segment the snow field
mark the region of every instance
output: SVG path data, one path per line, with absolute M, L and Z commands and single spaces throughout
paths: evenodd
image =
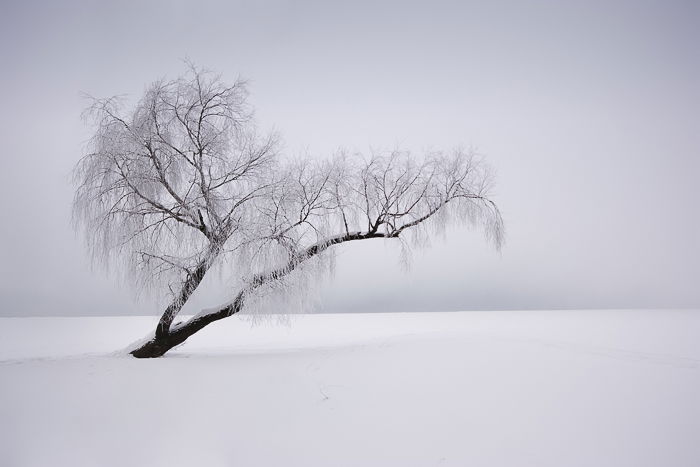
M 90 318 L 1 318 L 0 328 L 0 465 L 5 466 L 449 466 L 700 466 L 700 312 L 671 310 L 589 311 L 582 310 L 308 315 L 293 317 L 290 326 L 267 324 L 253 326 L 238 317 L 214 324 L 162 359 L 137 360 L 117 351 L 152 330 L 157 320 L 152 317 Z

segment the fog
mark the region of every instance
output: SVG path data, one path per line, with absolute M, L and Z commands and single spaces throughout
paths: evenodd
M 85 149 L 90 129 L 81 119 L 85 93 L 100 97 L 125 94 L 136 100 L 152 80 L 180 75 L 186 59 L 221 73 L 226 79 L 247 78 L 260 127 L 281 132 L 286 155 L 330 156 L 339 146 L 352 151 L 404 148 L 418 152 L 461 145 L 478 149 L 498 171 L 495 199 L 506 221 L 506 247 L 494 252 L 478 230 L 452 229 L 429 249 L 416 251 L 408 271 L 399 264 L 398 248 L 389 241 L 365 242 L 339 250 L 335 277 L 325 285 L 319 311 L 355 311 L 616 308 L 700 308 L 700 191 L 697 180 L 700 169 L 700 5 L 692 1 L 564 2 L 424 2 L 420 6 L 397 2 L 131 2 L 13 2 L 0 4 L 0 131 L 2 144 L 0 172 L 0 316 L 158 314 L 146 296 L 134 301 L 130 288 L 102 270 L 91 268 L 82 241 L 70 226 L 71 170 Z M 212 297 L 199 296 L 192 307 L 207 303 Z

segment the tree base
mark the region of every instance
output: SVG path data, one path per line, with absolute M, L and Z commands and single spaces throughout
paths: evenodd
M 170 344 L 167 339 L 158 339 L 154 338 L 140 346 L 140 347 L 130 352 L 131 355 L 137 358 L 155 358 L 163 356 L 168 351 L 178 344 Z
M 211 323 L 232 315 L 240 310 L 242 303 L 242 293 L 240 293 L 238 298 L 231 304 L 214 313 L 191 319 L 185 323 L 163 332 L 159 329 L 156 330 L 156 335 L 150 340 L 146 342 L 136 349 L 129 353 L 136 358 L 157 358 L 162 356 L 171 349 L 182 344 L 192 335 Z

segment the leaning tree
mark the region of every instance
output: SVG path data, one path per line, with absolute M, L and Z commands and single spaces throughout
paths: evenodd
M 83 230 L 91 254 L 99 263 L 118 266 L 137 286 L 168 290 L 168 303 L 152 336 L 130 352 L 134 357 L 159 357 L 212 322 L 234 315 L 263 296 L 301 287 L 319 278 L 313 273 L 328 257 L 333 246 L 348 242 L 379 238 L 396 239 L 405 245 L 420 243 L 449 223 L 459 222 L 482 226 L 488 239 L 499 249 L 503 238 L 503 223 L 496 204 L 488 197 L 492 179 L 488 166 L 472 153 L 460 149 L 426 154 L 418 159 L 401 150 L 365 155 L 340 153 L 327 160 L 281 158 L 276 134 L 260 134 L 247 101 L 246 82 L 224 83 L 219 76 L 191 67 L 188 73 L 175 80 L 154 82 L 131 110 L 125 112 L 120 98 L 94 99 L 86 112 L 95 129 L 86 153 L 75 168 L 74 222 Z M 234 270 L 231 299 L 217 308 L 204 310 L 179 323 L 174 320 L 206 275 L 216 265 Z

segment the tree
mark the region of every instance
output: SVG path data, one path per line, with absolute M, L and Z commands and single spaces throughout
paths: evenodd
M 94 99 L 86 112 L 96 126 L 86 154 L 75 167 L 74 178 L 77 185 L 73 208 L 75 226 L 83 230 L 92 257 L 104 265 L 117 265 L 139 287 L 169 289 L 169 301 L 151 338 L 130 353 L 136 357 L 159 357 L 209 324 L 240 312 L 248 302 L 283 287 L 298 288 L 315 279 L 313 265 L 326 261 L 333 246 L 348 242 L 378 238 L 397 239 L 407 246 L 406 235 L 415 245 L 452 221 L 482 225 L 488 239 L 499 249 L 503 238 L 503 223 L 496 204 L 488 197 L 493 178 L 487 165 L 472 153 L 459 149 L 447 153 L 435 152 L 416 159 L 406 150 L 372 154 L 367 157 L 340 152 L 326 161 L 307 159 L 285 160 L 280 155 L 277 135 L 258 132 L 247 99 L 246 83 L 240 80 L 229 86 L 218 76 L 191 66 L 188 73 L 172 81 L 155 81 L 129 113 L 123 113 L 123 102 L 118 98 Z M 183 322 L 173 323 L 177 315 L 210 270 L 216 264 L 236 270 L 237 290 L 228 303 L 202 312 Z

